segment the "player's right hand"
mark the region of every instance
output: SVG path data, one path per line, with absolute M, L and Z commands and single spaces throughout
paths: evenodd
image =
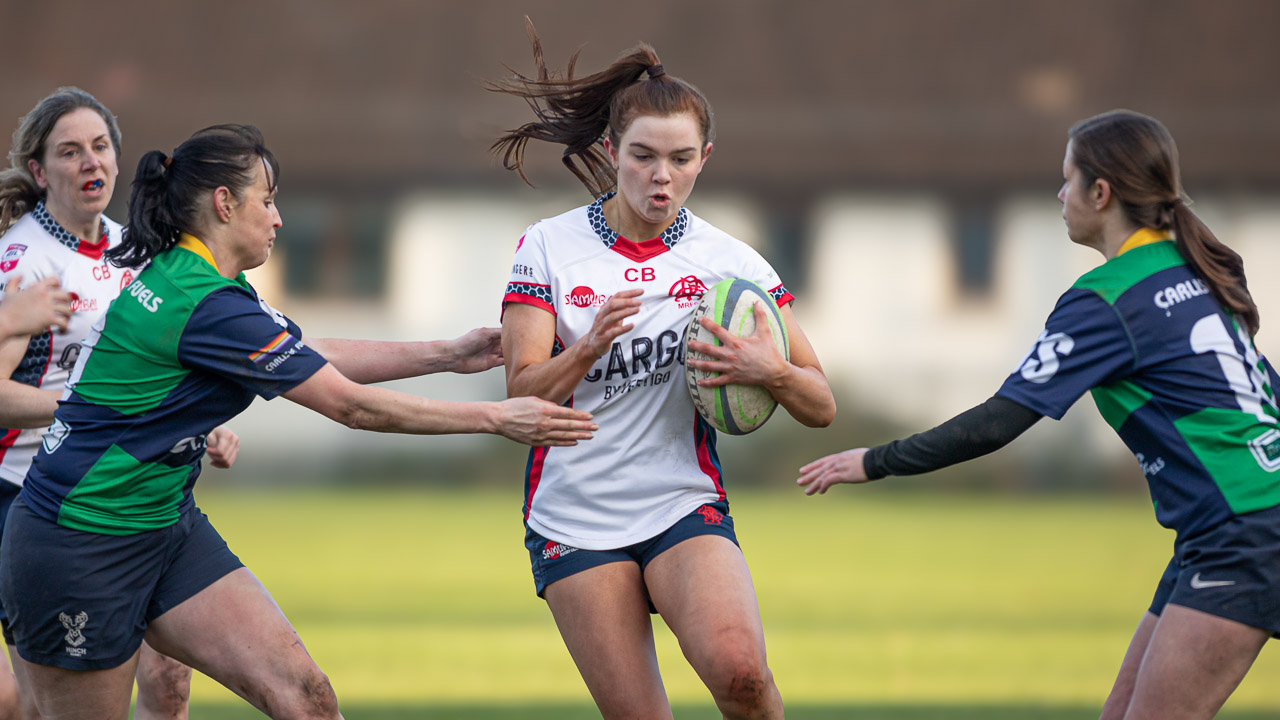
M 625 319 L 639 312 L 641 304 L 639 296 L 643 294 L 643 289 L 629 289 L 614 294 L 600 308 L 590 330 L 581 340 L 596 359 L 601 357 L 611 349 L 613 341 L 618 337 L 634 328 L 634 324 L 622 324 Z
M 3 311 L 10 316 L 13 335 L 36 335 L 51 327 L 65 331 L 71 316 L 72 294 L 61 290 L 58 277 L 48 277 L 23 290 L 7 293 L 2 303 Z M 7 280 L 7 287 L 19 288 L 23 277 L 16 273 Z
M 535 446 L 576 446 L 577 441 L 590 439 L 598 426 L 591 421 L 592 415 L 587 411 L 566 407 L 533 397 L 517 397 L 500 402 L 499 433 L 505 437 L 524 444 Z
M 868 448 L 856 448 L 824 457 L 803 466 L 800 470 L 800 476 L 796 482 L 803 488 L 806 495 L 824 494 L 831 486 L 842 483 L 864 483 L 869 481 L 866 475 L 863 459 Z

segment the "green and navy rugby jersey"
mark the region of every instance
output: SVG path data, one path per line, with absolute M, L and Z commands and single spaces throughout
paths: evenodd
M 55 416 L 24 484 L 23 498 L 35 513 L 62 525 L 82 531 L 126 535 L 170 526 L 193 504 L 192 488 L 200 472 L 208 433 L 248 407 L 255 395 L 270 399 L 304 382 L 327 362 L 303 343 L 300 328 L 261 300 L 242 274 L 233 280 L 220 276 L 206 246 L 194 237 L 183 235 L 178 246 L 156 257 L 115 300 L 87 337 Z
M 1191 537 L 1234 516 L 1280 505 L 1280 448 L 1275 371 L 1259 353 L 1245 330 L 1214 300 L 1208 288 L 1183 260 L 1173 241 L 1145 228 L 1129 239 L 1116 257 L 1082 276 L 1059 300 L 1034 348 L 999 390 L 999 394 L 1057 420 L 1086 391 L 1091 391 L 1100 412 L 1134 454 L 1148 482 L 1159 523 L 1177 531 L 1180 538 Z

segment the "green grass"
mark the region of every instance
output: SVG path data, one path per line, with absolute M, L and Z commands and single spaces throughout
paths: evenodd
M 741 492 L 731 497 L 739 534 L 757 585 L 772 667 L 792 719 L 1034 718 L 1057 720 L 1094 717 L 1169 554 L 1173 535 L 1157 527 L 1144 500 L 904 495 L 871 486 L 841 489 L 818 499 L 795 493 Z M 208 481 L 197 498 L 231 546 L 272 592 L 334 685 L 347 718 L 552 719 L 598 718 L 543 602 L 535 597 L 522 540 L 519 493 L 390 490 L 340 491 L 220 489 Z M 671 634 L 659 626 L 657 651 L 677 718 L 718 718 L 704 688 L 683 660 Z M 1221 716 L 1242 720 L 1280 715 L 1280 656 L 1268 647 Z M 199 676 L 193 684 L 192 717 L 220 719 L 261 717 L 217 684 Z

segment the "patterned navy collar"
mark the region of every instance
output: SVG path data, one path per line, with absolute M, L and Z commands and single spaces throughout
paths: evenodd
M 42 199 L 36 205 L 32 212 L 33 219 L 37 221 L 44 230 L 69 249 L 76 251 L 80 248 L 81 240 L 61 226 L 48 212 Z M 107 232 L 105 222 L 100 219 L 100 233 L 99 238 L 90 244 L 100 242 Z
M 616 195 L 616 191 L 607 193 L 599 198 L 588 207 L 588 215 L 592 228 L 604 243 L 607 248 L 612 248 L 620 237 L 618 233 L 610 227 L 604 217 L 602 207 L 603 203 Z M 673 247 L 682 237 L 687 229 L 689 222 L 689 213 L 685 207 L 681 207 L 674 222 L 659 236 L 663 243 L 669 249 Z M 629 239 L 635 242 L 644 242 L 636 239 Z

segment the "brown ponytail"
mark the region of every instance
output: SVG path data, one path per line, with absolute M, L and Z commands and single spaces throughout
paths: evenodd
M 563 75 L 547 71 L 540 40 L 531 21 L 525 17 L 537 71 L 536 78 L 529 78 L 511 69 L 513 79 L 485 84 L 487 90 L 523 97 L 538 119 L 508 132 L 490 147 L 496 155 L 501 155 L 506 169 L 515 171 L 528 183 L 523 171 L 525 147 L 530 139 L 565 145 L 561 161 L 596 198 L 616 187 L 616 174 L 603 149 L 602 139 L 607 135 L 615 145 L 632 121 L 643 114 L 664 117 L 689 112 L 698 120 L 704 148 L 714 137 L 713 116 L 707 99 L 693 85 L 665 73 L 655 50 L 647 44 L 640 44 L 602 71 L 582 78 L 573 78 L 579 52 L 573 54 Z
M 1128 219 L 1138 226 L 1173 232 L 1179 252 L 1198 277 L 1208 285 L 1213 297 L 1247 327 L 1250 336 L 1255 335 L 1260 327 L 1259 311 L 1248 290 L 1242 260 L 1238 254 L 1219 241 L 1191 209 L 1181 187 L 1178 151 L 1169 131 L 1156 119 L 1127 110 L 1116 110 L 1081 121 L 1069 131 L 1072 159 L 1088 186 L 1098 179 L 1105 179 L 1120 202 Z

